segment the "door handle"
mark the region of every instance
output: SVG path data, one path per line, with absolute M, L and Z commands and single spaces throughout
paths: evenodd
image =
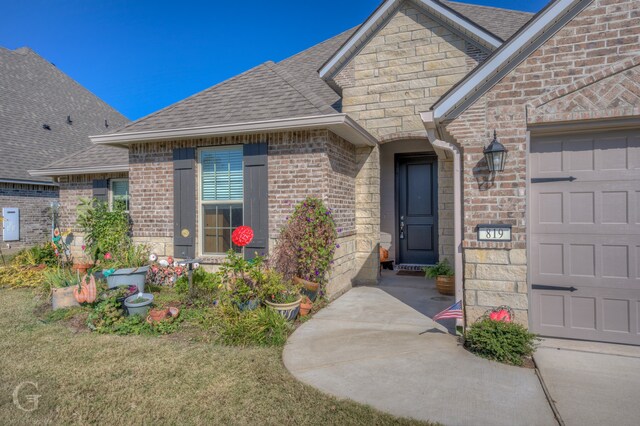
M 571 287 L 559 286 L 545 285 L 537 284 L 533 284 L 532 287 L 533 290 L 541 290 L 562 291 L 576 292 L 578 289 L 572 286 Z
M 401 216 L 400 221 L 400 233 L 399 237 L 400 239 L 404 239 L 405 235 L 404 234 L 404 230 L 405 226 L 404 221 L 404 216 Z

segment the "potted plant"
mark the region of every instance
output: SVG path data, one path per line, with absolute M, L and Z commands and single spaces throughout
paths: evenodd
M 455 295 L 455 283 L 454 272 L 449 264 L 447 258 L 433 266 L 425 267 L 424 270 L 426 278 L 435 278 L 436 286 L 438 292 L 444 295 Z
M 153 302 L 154 296 L 150 293 L 145 293 L 139 292 L 139 293 L 132 295 L 128 297 L 124 300 L 124 305 L 127 311 L 129 316 L 137 315 L 141 316 L 146 317 Z
M 274 271 L 268 271 L 265 277 L 265 281 L 262 285 L 262 291 L 264 303 L 278 312 L 286 319 L 290 321 L 297 317 L 302 299 L 300 292 L 300 288 L 290 282 L 283 279 L 282 275 Z
M 53 268 L 44 272 L 44 277 L 45 285 L 51 289 L 51 297 L 53 310 L 72 307 L 80 305 L 74 296 L 74 289 L 79 285 L 80 281 L 79 274 L 75 273 L 63 268 Z
M 313 303 L 308 296 L 304 295 L 303 294 L 300 306 L 300 316 L 305 316 L 309 314 L 313 306 Z
M 302 286 L 302 292 L 314 301 L 326 282 L 328 272 L 332 264 L 335 251 L 340 246 L 336 244 L 337 236 L 336 228 L 331 209 L 327 208 L 321 200 L 308 196 L 305 200 L 296 205 L 294 211 L 281 231 L 272 259 L 274 268 L 283 275 L 285 279 L 293 279 L 298 285 Z
M 82 245 L 82 255 L 76 260 L 75 258 L 72 268 L 73 271 L 76 271 L 82 275 L 87 274 L 88 270 L 92 268 L 94 264 L 88 257 L 86 253 L 86 245 Z
M 124 285 L 137 285 L 139 292 L 144 292 L 146 279 L 149 268 L 147 264 L 148 260 L 148 248 L 144 245 L 138 245 L 128 244 L 121 252 L 117 253 L 106 252 L 101 263 L 103 270 L 103 274 L 106 278 L 108 287 L 113 288 Z

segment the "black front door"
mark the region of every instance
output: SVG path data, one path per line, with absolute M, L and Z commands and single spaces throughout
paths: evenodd
M 397 236 L 399 243 L 398 263 L 407 264 L 434 264 L 438 261 L 437 242 L 437 157 L 433 155 L 415 155 L 407 156 L 396 156 L 397 220 Z

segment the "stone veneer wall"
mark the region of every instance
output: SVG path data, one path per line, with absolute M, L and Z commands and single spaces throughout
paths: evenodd
M 50 238 L 51 226 L 51 215 L 50 202 L 58 200 L 58 188 L 53 186 L 7 183 L 0 183 L 0 215 L 3 208 L 16 208 L 20 209 L 20 241 L 2 242 L 5 252 L 11 246 L 11 251 L 42 243 Z
M 274 245 L 280 229 L 293 209 L 294 205 L 309 195 L 320 197 L 334 212 L 339 234 L 339 245 L 334 262 L 334 268 L 327 290 L 330 297 L 334 297 L 349 288 L 354 274 L 356 221 L 355 216 L 355 180 L 356 174 L 355 147 L 327 130 L 302 131 L 184 140 L 131 145 L 129 158 L 130 170 L 131 215 L 134 226 L 133 230 L 136 241 L 150 244 L 159 256 L 173 255 L 173 171 L 172 152 L 175 147 L 203 147 L 249 143 L 268 142 L 270 247 Z M 206 257 L 205 263 L 215 264 L 221 261 L 223 257 Z
M 485 50 L 479 47 L 467 54 L 470 43 L 421 11 L 411 1 L 405 1 L 387 23 L 334 79 L 338 83 L 343 85 L 343 110 L 355 119 L 377 137 L 384 138 L 390 135 L 411 132 L 426 134 L 420 116 L 421 112 L 428 111 L 432 104 L 452 86 L 467 74 L 470 68 L 466 61 L 470 54 L 478 55 Z
M 522 284 L 527 274 L 526 265 L 521 262 L 526 246 L 526 221 L 527 195 L 526 191 L 527 125 L 527 108 L 534 109 L 548 101 L 549 94 L 560 98 L 580 88 L 580 102 L 569 102 L 560 109 L 544 115 L 546 121 L 557 119 L 591 119 L 619 116 L 618 106 L 634 100 L 623 95 L 623 84 L 604 86 L 599 80 L 608 75 L 613 75 L 633 66 L 640 53 L 640 2 L 633 0 L 594 0 L 590 5 L 528 57 L 461 115 L 446 125 L 446 129 L 462 147 L 464 167 L 464 220 L 465 294 L 467 310 L 467 321 L 474 321 L 484 310 L 507 302 L 518 310 L 516 315 L 520 322 L 527 323 L 528 305 L 526 291 Z M 508 151 L 507 164 L 504 172 L 490 178 L 483 160 L 482 147 L 489 143 L 494 129 Z M 484 243 L 476 241 L 475 227 L 479 224 L 497 222 L 513 224 L 513 243 Z M 629 75 L 624 87 L 632 87 L 633 75 Z
M 333 79 L 343 90 L 343 111 L 347 113 L 383 142 L 400 143 L 411 140 L 426 140 L 426 132 L 419 114 L 428 110 L 434 102 L 489 54 L 487 50 L 464 39 L 421 11 L 411 2 L 405 0 L 385 25 L 349 63 Z M 377 280 L 378 262 L 378 245 L 380 237 L 380 211 L 376 204 L 380 197 L 380 166 L 378 149 L 363 149 L 358 152 L 360 168 L 357 183 L 358 268 L 360 272 L 358 280 L 370 282 Z M 441 258 L 454 262 L 453 219 L 453 162 L 439 157 L 438 178 L 439 216 L 438 243 Z

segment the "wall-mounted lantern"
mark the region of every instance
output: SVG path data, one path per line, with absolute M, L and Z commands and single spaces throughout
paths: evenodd
M 496 131 L 494 129 L 494 136 L 493 140 L 483 151 L 484 156 L 488 166 L 490 172 L 502 172 L 504 169 L 506 158 L 507 153 L 506 149 L 502 144 L 498 142 L 497 137 Z

